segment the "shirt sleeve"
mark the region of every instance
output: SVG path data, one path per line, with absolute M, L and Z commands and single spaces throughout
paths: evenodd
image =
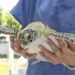
M 24 27 L 26 27 L 27 23 L 26 8 L 25 3 L 26 5 L 26 0 L 19 0 L 18 2 L 10 12 L 15 19 Z

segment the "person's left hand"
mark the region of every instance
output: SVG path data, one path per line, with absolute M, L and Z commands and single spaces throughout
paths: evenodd
M 63 63 L 71 66 L 75 66 L 75 44 L 69 41 L 65 41 L 61 39 L 55 39 L 59 42 L 60 48 L 55 45 L 52 41 L 51 39 L 47 38 L 46 41 L 50 47 L 51 47 L 54 52 L 54 53 L 51 52 L 44 47 L 45 46 L 40 45 L 39 47 L 41 51 L 39 52 L 42 57 L 43 57 L 48 61 L 53 64 L 62 64 Z

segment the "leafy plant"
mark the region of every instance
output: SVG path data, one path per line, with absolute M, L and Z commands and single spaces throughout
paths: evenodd
M 21 26 L 12 15 L 8 12 L 4 14 L 6 15 L 4 16 L 3 17 L 2 25 L 8 28 L 15 29 L 13 30 L 19 31 L 21 28 Z
M 0 24 L 1 26 L 2 22 L 3 10 L 0 5 Z

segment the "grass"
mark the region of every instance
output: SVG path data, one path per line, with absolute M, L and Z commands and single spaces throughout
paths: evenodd
M 9 68 L 8 63 L 8 59 L 6 58 L 0 58 L 0 75 L 9 75 L 9 71 L 8 66 Z M 14 63 L 16 63 L 18 59 L 14 59 Z M 16 66 L 14 64 L 14 70 L 16 70 Z
M 8 64 L 2 64 L 4 65 L 0 64 L 0 75 L 9 75 Z

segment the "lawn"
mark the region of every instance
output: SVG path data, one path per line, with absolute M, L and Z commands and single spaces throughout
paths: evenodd
M 0 75 L 9 75 L 8 63 L 8 59 L 6 58 L 0 58 Z M 14 63 L 16 63 L 18 59 L 14 59 Z M 15 71 L 16 67 L 14 64 L 14 69 Z

